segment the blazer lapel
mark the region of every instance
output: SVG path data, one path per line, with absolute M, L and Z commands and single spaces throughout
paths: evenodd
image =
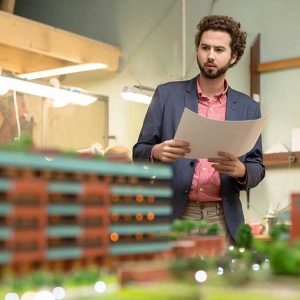
M 196 113 L 198 113 L 198 104 L 197 85 L 197 76 L 189 81 L 188 82 L 187 86 L 184 100 L 185 102 L 185 107 L 186 107 Z
M 228 120 L 240 120 L 241 118 L 239 110 L 239 103 L 238 99 L 235 95 L 234 91 L 229 87 L 228 88 L 227 100 L 226 105 L 226 115 L 225 119 Z

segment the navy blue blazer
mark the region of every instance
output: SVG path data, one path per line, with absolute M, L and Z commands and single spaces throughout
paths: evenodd
M 133 148 L 133 160 L 136 161 L 142 160 L 149 161 L 152 147 L 156 144 L 166 140 L 173 139 L 184 109 L 186 107 L 197 113 L 198 109 L 197 80 L 197 76 L 191 80 L 165 83 L 159 86 L 156 90 L 145 117 L 143 125 L 137 142 Z M 239 158 L 246 165 L 246 181 L 241 184 L 234 178 L 229 176 L 221 175 L 221 194 L 225 218 L 231 235 L 235 239 L 236 231 L 240 224 L 244 222 L 244 217 L 241 204 L 239 197 L 240 191 L 255 187 L 264 178 L 265 170 L 262 157 L 262 143 L 260 137 L 251 151 Z M 173 168 L 173 178 L 171 182 L 173 190 L 172 204 L 173 208 L 173 218 L 177 218 L 182 215 L 186 207 L 195 167 L 196 160 L 182 158 L 171 164 Z M 246 95 L 228 87 L 226 110 L 226 120 L 248 120 L 260 118 L 260 109 L 258 103 Z

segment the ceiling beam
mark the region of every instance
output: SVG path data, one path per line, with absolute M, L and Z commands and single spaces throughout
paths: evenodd
M 68 65 L 68 62 L 62 60 L 28 51 L 8 46 L 0 45 L 0 65 L 2 69 L 13 73 L 20 74 L 30 72 L 34 72 L 43 69 L 47 70 L 48 69 L 59 68 Z
M 0 0 L 0 10 L 5 11 L 5 12 L 13 14 L 14 12 L 15 4 L 15 0 Z
M 116 47 L 102 42 L 91 39 L 72 33 L 28 19 L 0 11 L 0 22 L 1 26 L 0 35 L 0 45 L 3 50 L 6 46 L 8 50 L 14 49 L 14 53 L 19 53 L 17 58 L 15 58 L 15 63 L 20 63 L 21 65 L 13 67 L 14 63 L 8 55 L 8 51 L 0 52 L 0 62 L 7 61 L 7 63 L 1 66 L 8 71 L 23 69 L 20 73 L 41 70 L 63 66 L 76 64 L 93 63 L 103 63 L 108 65 L 107 71 L 117 71 L 119 64 L 120 50 Z M 40 57 L 37 62 L 32 61 L 34 57 Z M 52 62 L 54 67 L 50 67 Z

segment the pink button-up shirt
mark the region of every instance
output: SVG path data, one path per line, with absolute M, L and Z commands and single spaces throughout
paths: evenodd
M 206 159 L 199 159 L 196 164 L 191 187 L 189 194 L 189 200 L 194 201 L 200 202 L 215 201 L 221 201 L 221 186 L 220 175 L 211 165 Z M 210 99 L 203 95 L 201 89 L 198 76 L 197 84 L 198 100 L 198 114 L 202 116 L 210 119 L 219 120 L 225 120 L 226 108 L 227 94 L 228 86 L 226 80 L 224 86 L 224 91 L 220 94 L 214 96 L 214 98 Z M 211 134 L 208 131 L 207 134 Z

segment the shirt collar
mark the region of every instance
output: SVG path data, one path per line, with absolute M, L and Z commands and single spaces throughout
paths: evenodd
M 217 99 L 221 104 L 224 100 L 225 102 L 225 97 L 222 97 L 227 93 L 228 89 L 228 84 L 225 78 L 224 85 L 224 91 L 219 94 L 215 95 L 215 99 Z M 201 89 L 199 79 L 199 75 L 197 78 L 197 92 L 199 101 L 205 101 L 210 100 L 207 97 L 202 94 L 202 90 Z

